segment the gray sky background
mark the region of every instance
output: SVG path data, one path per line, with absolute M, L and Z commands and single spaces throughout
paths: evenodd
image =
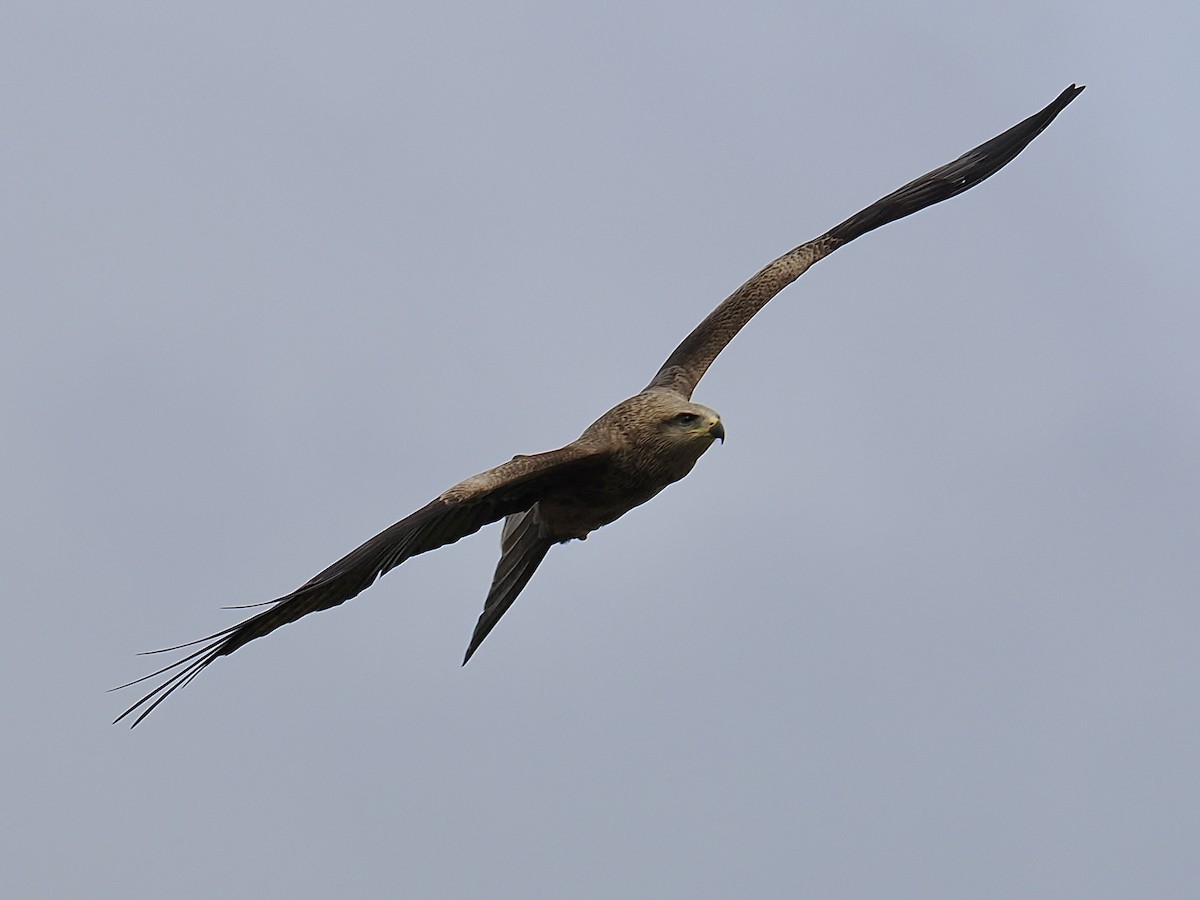
M 5 613 L 0 662 L 5 711 L 2 882 L 9 897 L 553 897 L 1090 898 L 1194 896 L 1200 877 L 1200 554 L 1200 312 L 1196 236 L 1200 6 L 1193 3 L 508 3 L 373 4 L 8 3 L 0 43 L 3 328 L 0 337 Z M 557 447 L 647 380 L 670 350 L 720 299 L 771 258 L 1039 109 L 1073 80 L 1089 88 L 1012 166 L 970 193 L 864 238 L 811 271 L 750 324 L 710 371 L 696 398 L 723 412 L 729 435 L 685 481 L 586 542 L 557 549 L 469 666 L 458 667 L 497 558 L 498 528 L 406 564 L 351 604 L 297 623 L 217 663 L 133 732 L 108 723 L 136 694 L 103 691 L 149 670 L 135 652 L 200 637 L 241 617 L 219 607 L 277 597 L 458 480 L 520 453 Z

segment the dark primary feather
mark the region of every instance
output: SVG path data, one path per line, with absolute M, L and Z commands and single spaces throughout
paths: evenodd
M 603 463 L 605 453 L 573 445 L 553 452 L 521 457 L 462 484 L 481 483 L 463 499 L 449 498 L 455 488 L 381 532 L 289 594 L 274 601 L 266 609 L 235 625 L 199 640 L 153 652 L 169 652 L 199 645 L 192 653 L 148 675 L 115 689 L 127 687 L 172 672 L 164 681 L 122 713 L 114 723 L 145 707 L 131 724 L 135 726 L 173 692 L 183 686 L 217 658 L 232 653 L 244 645 L 306 615 L 340 605 L 358 595 L 382 575 L 413 556 L 452 543 L 507 515 L 528 509 L 546 493 L 560 488 L 572 479 Z
M 704 373 L 724 347 L 761 308 L 813 264 L 861 235 L 963 192 L 980 183 L 1010 162 L 1084 89 L 1072 84 L 1044 109 L 951 162 L 928 173 L 885 196 L 817 238 L 791 250 L 759 271 L 722 303 L 678 345 L 647 387 L 673 390 L 689 398 Z
M 870 231 L 964 192 L 997 172 L 1017 156 L 1085 88 L 1072 84 L 1042 110 L 951 162 L 923 175 L 877 201 L 827 232 L 827 236 L 841 246 Z

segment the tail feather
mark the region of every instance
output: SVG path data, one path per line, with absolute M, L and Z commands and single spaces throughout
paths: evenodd
M 502 554 L 480 617 L 463 661 L 464 666 L 499 620 L 511 606 L 530 579 L 554 542 L 544 536 L 536 505 L 530 510 L 508 516 L 505 521 L 501 543 Z

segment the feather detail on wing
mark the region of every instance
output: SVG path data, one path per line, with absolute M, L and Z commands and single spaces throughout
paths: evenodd
M 502 553 L 482 612 L 463 660 L 464 666 L 526 585 L 555 541 L 545 536 L 536 504 L 532 509 L 507 516 L 501 542 Z
M 603 464 L 608 452 L 576 443 L 562 449 L 518 458 L 458 484 L 422 508 L 373 537 L 291 593 L 272 602 L 268 608 L 235 625 L 199 640 L 153 652 L 158 653 L 197 647 L 192 653 L 144 677 L 120 686 L 117 690 L 172 672 L 165 680 L 114 720 L 119 722 L 141 708 L 133 723 L 134 727 L 167 697 L 219 657 L 230 654 L 246 644 L 308 614 L 338 606 L 362 592 L 379 577 L 411 557 L 454 542 L 505 516 L 527 510 L 548 492 L 570 485 L 571 480 Z
M 759 271 L 722 303 L 673 351 L 646 389 L 669 389 L 689 399 L 700 379 L 723 348 L 762 307 L 815 263 L 841 246 L 870 231 L 956 195 L 985 180 L 1013 159 L 1084 89 L 1072 84 L 1044 109 L 955 160 L 916 179 L 855 214 L 820 237 L 794 248 Z

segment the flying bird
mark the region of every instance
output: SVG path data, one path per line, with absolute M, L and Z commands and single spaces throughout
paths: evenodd
M 691 400 L 695 387 L 722 349 L 765 304 L 819 260 L 866 233 L 972 188 L 1012 161 L 1084 88 L 1072 84 L 1044 109 L 951 162 L 924 175 L 870 205 L 818 237 L 787 252 L 763 268 L 723 301 L 675 348 L 645 388 L 603 414 L 575 440 L 558 450 L 520 456 L 452 486 L 421 508 L 364 543 L 289 594 L 260 605 L 267 607 L 244 621 L 202 639 L 153 653 L 196 647 L 180 659 L 121 688 L 165 675 L 163 681 L 119 716 L 116 722 L 137 713 L 133 726 L 215 660 L 308 614 L 339 606 L 368 588 L 375 580 L 413 556 L 447 545 L 503 518 L 500 560 L 462 664 L 468 661 L 520 593 L 553 545 L 579 539 L 625 515 L 689 473 L 708 448 L 726 435 L 718 413 Z

